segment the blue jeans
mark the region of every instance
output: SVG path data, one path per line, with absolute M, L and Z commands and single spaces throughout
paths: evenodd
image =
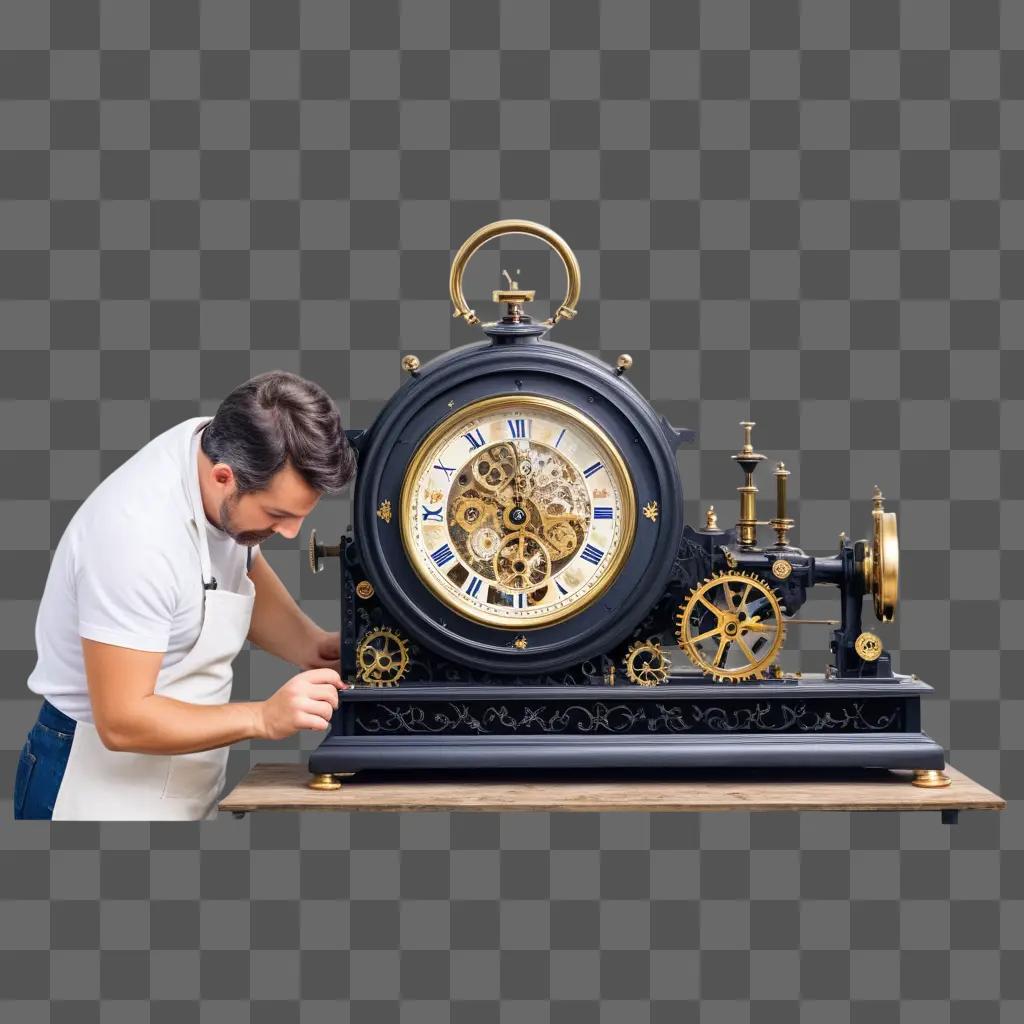
M 29 731 L 19 757 L 13 795 L 14 819 L 51 819 L 55 803 L 70 753 L 76 722 L 44 699 L 36 721 Z

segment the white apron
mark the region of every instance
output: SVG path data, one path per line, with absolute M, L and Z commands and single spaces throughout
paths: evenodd
M 109 750 L 104 746 L 93 723 L 77 721 L 67 764 L 51 816 L 55 820 L 190 820 L 215 818 L 217 801 L 224 786 L 229 745 L 204 751 L 164 755 Z M 190 470 L 189 479 L 195 525 L 198 529 L 204 603 L 203 623 L 195 645 L 179 662 L 159 672 L 154 692 L 183 702 L 214 705 L 229 702 L 232 683 L 232 662 L 242 648 L 249 631 L 256 587 L 246 573 L 242 577 L 242 594 L 218 589 L 212 575 L 205 520 L 198 488 L 197 470 Z M 193 450 L 198 446 L 198 437 L 192 438 Z

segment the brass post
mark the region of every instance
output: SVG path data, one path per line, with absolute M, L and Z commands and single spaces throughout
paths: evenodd
M 787 485 L 790 471 L 786 469 L 783 462 L 778 462 L 775 472 L 777 497 L 777 514 L 770 524 L 777 535 L 776 547 L 787 547 L 789 543 L 788 532 L 794 525 L 794 519 L 786 517 L 787 491 Z
M 764 460 L 765 456 L 754 451 L 752 444 L 751 433 L 755 423 L 751 421 L 741 421 L 740 425 L 744 430 L 744 443 L 740 452 L 731 456 L 738 463 L 745 475 L 744 484 L 737 488 L 740 495 L 740 515 L 736 524 L 739 544 L 752 547 L 756 546 L 756 529 L 758 522 L 756 515 L 756 496 L 758 489 L 753 483 L 753 473 L 760 461 Z

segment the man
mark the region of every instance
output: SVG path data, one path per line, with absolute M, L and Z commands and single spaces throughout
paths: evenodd
M 326 730 L 345 684 L 339 676 L 340 636 L 317 627 L 299 608 L 259 550 L 259 542 L 276 533 L 293 539 L 323 493 L 337 493 L 355 474 L 355 458 L 333 401 L 319 385 L 285 371 L 257 375 L 227 395 L 214 416 L 189 419 L 157 436 L 104 480 L 75 512 L 54 553 L 34 630 L 38 659 L 27 686 L 45 699 L 19 756 L 14 792 L 15 818 L 92 819 L 211 819 L 223 786 L 229 745 L 248 738 L 283 739 L 302 729 Z M 231 663 L 246 640 L 304 669 L 264 701 L 230 702 Z

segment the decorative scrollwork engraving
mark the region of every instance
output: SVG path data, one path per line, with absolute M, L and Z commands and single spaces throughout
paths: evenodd
M 520 700 L 495 704 L 484 701 L 389 701 L 355 706 L 355 730 L 362 733 L 487 735 L 532 734 L 623 734 L 828 732 L 893 731 L 902 727 L 899 702 L 878 703 L 868 712 L 862 702 L 821 701 L 788 703 L 755 700 L 720 703 L 696 700 L 664 701 L 635 700 L 612 704 L 599 700 L 584 702 L 552 701 L 536 704 Z

